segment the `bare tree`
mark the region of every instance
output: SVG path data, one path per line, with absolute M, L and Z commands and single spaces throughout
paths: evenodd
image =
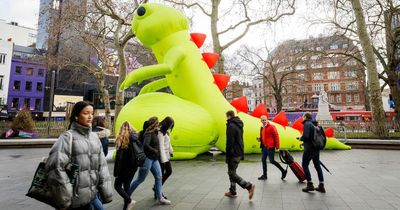
M 224 73 L 224 58 L 223 51 L 239 41 L 248 33 L 250 28 L 253 26 L 275 22 L 285 16 L 294 14 L 295 10 L 294 6 L 295 0 L 260 1 L 258 0 L 238 0 L 222 2 L 221 0 L 198 1 L 168 0 L 164 1 L 178 5 L 182 5 L 188 8 L 196 8 L 209 18 L 210 22 L 213 45 L 213 51 L 221 56 L 214 68 L 217 73 Z M 228 36 L 226 43 L 222 44 L 222 39 L 226 38 Z M 226 23 L 230 23 L 228 27 Z

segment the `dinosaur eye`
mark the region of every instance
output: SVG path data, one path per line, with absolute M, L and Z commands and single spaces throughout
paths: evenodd
M 139 16 L 143 16 L 145 14 L 146 10 L 144 7 L 140 7 L 137 9 L 137 13 Z

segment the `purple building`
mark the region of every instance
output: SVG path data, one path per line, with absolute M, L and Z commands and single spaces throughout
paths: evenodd
M 25 47 L 15 45 L 13 55 L 11 66 L 8 99 L 7 101 L 8 105 L 8 113 L 14 116 L 16 112 L 26 107 L 30 110 L 33 116 L 40 117 L 43 115 L 43 103 L 45 90 L 46 67 L 42 64 L 34 60 L 39 54 L 35 48 Z

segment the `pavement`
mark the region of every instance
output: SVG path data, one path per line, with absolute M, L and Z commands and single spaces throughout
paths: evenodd
M 165 206 L 156 205 L 151 190 L 154 180 L 150 174 L 144 182 L 131 197 L 137 201 L 134 209 L 171 209 L 184 210 L 219 209 L 223 210 L 272 209 L 361 209 L 400 209 L 400 150 L 377 150 L 356 149 L 341 151 L 322 151 L 321 160 L 330 170 L 332 174 L 324 173 L 327 193 L 323 194 L 318 192 L 304 193 L 300 191 L 306 184 L 299 183 L 293 173 L 289 172 L 285 181 L 280 180 L 280 172 L 275 167 L 268 163 L 268 180 L 260 181 L 256 178 L 261 175 L 261 166 L 260 155 L 246 155 L 245 160 L 241 162 L 238 168 L 238 174 L 256 185 L 253 199 L 249 202 L 247 191 L 242 189 L 238 186 L 238 197 L 234 199 L 226 197 L 222 194 L 228 190 L 229 184 L 227 173 L 227 167 L 224 161 L 224 155 L 218 152 L 203 154 L 193 160 L 181 161 L 172 161 L 173 173 L 164 186 L 165 194 L 173 205 Z M 21 148 L 19 149 L 2 149 L 0 153 L 0 210 L 7 210 L 46 210 L 51 208 L 37 201 L 24 196 L 30 185 L 33 174 L 42 156 L 47 156 L 49 148 Z M 105 205 L 105 209 L 116 210 L 122 209 L 123 200 L 115 191 L 113 202 Z M 294 159 L 300 163 L 302 152 L 293 152 Z M 109 160 L 109 170 L 113 171 L 114 164 Z M 312 165 L 311 167 L 312 177 L 316 178 L 316 174 Z

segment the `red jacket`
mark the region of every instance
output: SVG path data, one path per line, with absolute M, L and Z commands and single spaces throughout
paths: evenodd
M 279 137 L 277 130 L 275 126 L 271 124 L 268 124 L 267 126 L 262 129 L 262 140 L 263 144 L 267 149 L 274 148 L 278 149 L 280 148 Z

